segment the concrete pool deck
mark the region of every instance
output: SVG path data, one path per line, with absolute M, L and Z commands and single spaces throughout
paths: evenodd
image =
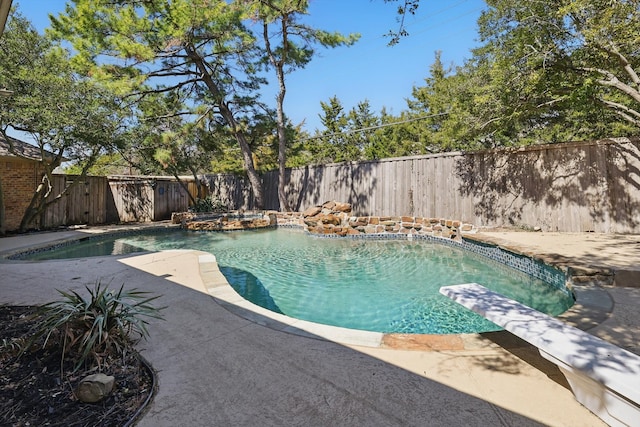
M 347 345 L 315 337 L 291 333 L 294 326 L 256 312 L 242 313 L 246 308 L 210 295 L 212 288 L 218 288 L 210 254 L 194 251 L 166 251 L 166 252 L 45 262 L 1 261 L 0 266 L 0 304 L 40 304 L 57 298 L 56 288 L 81 290 L 96 280 L 148 290 L 163 295 L 158 303 L 169 306 L 164 313 L 166 321 L 153 321 L 150 326 L 151 340 L 140 344 L 141 351 L 158 372 L 159 391 L 138 425 L 359 425 L 551 425 L 555 426 L 604 425 L 601 421 L 576 402 L 557 369 L 539 357 L 534 349 L 506 333 L 474 335 L 433 340 L 405 340 L 388 346 Z M 640 288 L 608 287 L 603 290 L 610 298 L 606 303 L 596 301 L 608 315 L 589 331 L 633 351 L 640 333 L 640 322 L 636 310 L 640 303 Z M 102 230 L 103 228 L 0 238 L 0 254 Z M 558 253 L 570 260 L 577 250 L 593 252 L 606 267 L 608 254 L 601 241 L 591 242 L 587 239 L 572 250 L 558 246 L 563 235 L 546 240 L 538 234 L 541 241 L 524 250 Z M 637 259 L 638 246 L 616 244 L 617 257 Z M 510 244 L 526 246 L 528 233 L 516 233 Z M 509 234 L 487 233 L 507 245 Z M 464 341 L 463 346 L 455 350 L 458 337 Z

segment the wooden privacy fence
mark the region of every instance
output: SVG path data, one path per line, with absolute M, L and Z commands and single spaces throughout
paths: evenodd
M 599 141 L 533 146 L 517 149 L 490 150 L 470 153 L 454 153 L 303 167 L 288 170 L 286 193 L 291 206 L 296 212 L 332 199 L 352 203 L 354 216 L 420 216 L 458 219 L 479 227 L 512 226 L 526 228 L 540 227 L 544 231 L 640 233 L 640 139 L 619 138 Z M 175 179 L 164 177 L 89 177 L 74 186 L 69 193 L 45 212 L 41 227 L 77 224 L 92 224 L 169 219 L 172 211 L 185 211 L 189 204 L 188 193 Z M 255 209 L 254 197 L 246 178 L 225 174 L 207 176 L 209 192 L 231 209 Z M 263 174 L 266 209 L 280 210 L 277 195 L 278 175 L 276 171 Z M 58 190 L 80 178 L 62 175 L 56 176 L 54 184 Z M 195 181 L 186 179 L 191 194 L 195 194 Z
M 151 221 L 169 219 L 172 212 L 188 210 L 189 202 L 188 193 L 179 182 L 172 178 L 162 177 L 82 177 L 67 175 L 54 175 L 52 195 L 60 194 L 64 188 L 69 187 L 66 194 L 55 203 L 48 207 L 41 218 L 41 228 L 51 228 L 64 225 L 85 224 L 92 225 L 109 223 Z M 195 194 L 195 182 L 186 180 L 187 188 Z
M 113 218 L 120 222 L 156 221 L 170 219 L 172 212 L 182 212 L 187 210 L 189 205 L 189 195 L 181 183 L 172 178 L 164 177 L 120 177 L 116 178 L 110 177 L 109 182 L 110 193 L 109 208 Z M 191 180 L 184 182 L 188 189 L 195 193 L 195 183 Z
M 68 187 L 67 194 L 48 207 L 41 218 L 41 227 L 50 228 L 62 225 L 89 224 L 102 224 L 109 221 L 105 203 L 107 196 L 107 177 L 87 177 L 82 180 L 80 176 L 62 175 L 53 175 L 51 196 L 59 195 Z
M 393 216 L 398 215 L 455 218 L 479 227 L 511 226 L 526 228 L 540 227 L 544 231 L 640 233 L 640 143 L 638 139 L 619 138 L 599 141 L 532 146 L 518 149 L 491 150 L 469 153 L 453 153 L 305 167 L 289 170 L 286 192 L 290 205 L 297 211 L 332 200 L 352 203 L 355 215 Z M 244 179 L 214 175 L 209 177 L 214 194 L 228 201 L 228 205 L 237 209 L 254 209 L 253 198 Z M 278 174 L 274 171 L 263 176 L 267 209 L 280 210 L 277 195 Z

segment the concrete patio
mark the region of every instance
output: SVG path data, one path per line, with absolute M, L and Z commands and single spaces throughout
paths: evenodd
M 245 308 L 211 295 L 216 285 L 201 263 L 208 255 L 195 251 L 170 251 L 127 256 L 101 257 L 61 261 L 35 262 L 2 260 L 0 264 L 0 304 L 41 304 L 59 297 L 54 289 L 79 290 L 97 281 L 133 287 L 163 295 L 158 304 L 166 305 L 165 320 L 150 322 L 150 340 L 139 345 L 141 352 L 158 372 L 159 391 L 138 424 L 142 426 L 205 425 L 432 425 L 509 426 L 550 425 L 554 426 L 603 425 L 602 421 L 576 402 L 557 368 L 540 357 L 534 348 L 506 333 L 441 337 L 400 337 L 391 344 L 372 346 L 336 342 L 299 330 L 258 312 L 244 313 Z M 572 236 L 577 246 L 560 246 L 557 239 L 570 241 L 564 237 L 535 235 L 535 244 L 526 236 L 531 233 L 489 233 L 489 237 L 499 239 L 505 247 L 511 244 L 526 252 L 556 254 L 568 262 L 585 263 L 585 253 L 603 265 L 631 271 L 640 251 L 632 235 L 624 246 L 616 236 L 610 236 L 613 240 L 584 241 L 585 235 Z M 603 307 L 604 317 L 589 331 L 638 354 L 640 288 L 608 287 L 603 290 L 611 303 Z M 0 255 L 22 249 L 105 230 L 101 228 L 0 238 Z M 604 250 L 610 245 L 616 256 Z

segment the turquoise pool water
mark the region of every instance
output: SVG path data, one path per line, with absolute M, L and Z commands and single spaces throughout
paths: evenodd
M 292 317 L 347 328 L 382 332 L 439 334 L 495 331 L 499 327 L 453 302 L 438 293 L 440 286 L 476 282 L 518 301 L 551 315 L 561 314 L 574 303 L 569 295 L 540 280 L 483 257 L 452 247 L 425 241 L 340 239 L 313 238 L 298 231 L 278 229 L 261 231 L 224 233 L 175 231 L 94 239 L 33 255 L 28 259 L 55 259 L 173 249 L 195 249 L 214 253 L 222 272 L 236 291 L 255 304 Z

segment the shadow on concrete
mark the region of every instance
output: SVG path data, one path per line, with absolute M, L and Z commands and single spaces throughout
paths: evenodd
M 396 425 L 400 426 L 455 425 L 481 426 L 492 425 L 534 426 L 541 423 L 341 345 L 321 339 L 311 339 L 274 330 L 285 325 L 265 328 L 223 309 L 201 290 L 179 285 L 171 267 L 161 262 L 161 269 L 153 274 L 121 263 L 124 258 L 131 262 L 133 256 L 88 258 L 68 261 L 29 263 L 4 263 L 0 286 L 3 303 L 14 303 L 16 297 L 38 304 L 50 301 L 55 289 L 83 289 L 85 284 L 101 280 L 162 294 L 157 303 L 168 307 L 164 311 L 165 321 L 151 321 L 149 325 L 150 340 L 141 344 L 144 355 L 159 373 L 159 391 L 146 414 L 137 425 L 143 426 L 204 425 Z M 146 271 L 157 253 L 140 255 L 137 261 Z
M 480 333 L 482 337 L 491 341 L 536 369 L 544 373 L 549 378 L 558 384 L 570 391 L 570 387 L 565 377 L 556 365 L 541 356 L 537 348 L 518 337 L 506 331 Z M 478 365 L 484 369 L 488 369 L 515 374 L 519 374 L 520 370 L 517 365 L 508 359 L 497 357 L 485 357 L 479 360 Z

